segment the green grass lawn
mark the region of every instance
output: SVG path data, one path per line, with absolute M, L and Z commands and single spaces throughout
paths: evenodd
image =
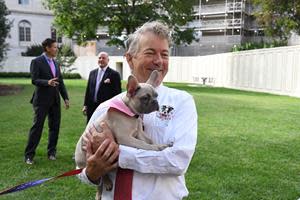
M 190 194 L 187 200 L 235 200 L 297 200 L 300 196 L 300 99 L 289 97 L 219 88 L 201 87 L 190 87 L 184 84 L 173 84 L 166 84 L 187 91 L 193 95 L 197 106 L 199 127 L 198 132 L 198 142 L 194 156 L 186 176 L 186 181 Z M 1 78 L 0 83 L 20 85 L 24 88 L 20 94 L 0 97 L 0 171 L 0 190 L 27 181 L 54 176 L 74 168 L 74 162 L 72 156 L 78 139 L 85 127 L 85 118 L 81 112 L 86 81 L 82 80 L 64 80 L 70 96 L 71 106 L 69 110 L 62 110 L 62 119 L 57 156 L 58 160 L 54 162 L 48 161 L 46 156 L 47 138 L 47 121 L 46 121 L 42 139 L 38 147 L 35 159 L 36 164 L 32 166 L 24 165 L 23 154 L 29 129 L 32 123 L 32 107 L 29 103 L 33 90 L 29 79 L 7 79 Z M 23 191 L 0 197 L 1 200 L 33 200 L 64 199 L 69 200 L 94 199 L 95 189 L 82 183 L 75 177 L 68 177 Z

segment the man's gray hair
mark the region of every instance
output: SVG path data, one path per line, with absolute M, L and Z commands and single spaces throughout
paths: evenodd
M 153 22 L 148 22 L 144 24 L 136 30 L 133 34 L 129 35 L 128 39 L 127 39 L 125 44 L 127 53 L 134 55 L 139 51 L 139 43 L 141 36 L 145 34 L 146 33 L 150 32 L 163 39 L 166 39 L 170 45 L 171 40 L 170 35 L 170 31 L 168 27 L 163 22 L 157 21 L 151 21 Z

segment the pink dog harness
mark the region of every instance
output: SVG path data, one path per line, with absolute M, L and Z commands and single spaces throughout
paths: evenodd
M 131 111 L 125 103 L 119 98 L 115 98 L 111 99 L 109 103 L 109 107 L 112 108 L 116 109 L 121 112 L 127 115 L 132 117 L 136 117 L 137 115 Z

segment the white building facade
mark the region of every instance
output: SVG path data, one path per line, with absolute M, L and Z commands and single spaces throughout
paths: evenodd
M 49 10 L 45 9 L 41 0 L 5 0 L 5 3 L 11 14 L 6 17 L 11 21 L 12 25 L 9 36 L 6 40 L 9 46 L 9 50 L 7 52 L 7 57 L 16 56 L 21 56 L 21 53 L 26 51 L 27 47 L 32 45 L 41 44 L 42 41 L 47 38 L 51 38 L 55 39 L 59 42 L 63 42 L 61 38 L 57 37 L 56 31 L 53 27 L 52 23 L 54 19 L 53 13 Z

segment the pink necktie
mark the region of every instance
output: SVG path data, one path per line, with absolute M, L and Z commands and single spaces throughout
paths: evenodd
M 56 77 L 56 71 L 55 66 L 53 60 L 54 59 L 49 59 L 49 63 L 52 73 L 53 77 Z
M 133 170 L 129 169 L 126 169 L 118 168 L 116 176 L 115 187 L 114 196 L 114 200 L 132 200 L 132 188 L 133 174 Z

